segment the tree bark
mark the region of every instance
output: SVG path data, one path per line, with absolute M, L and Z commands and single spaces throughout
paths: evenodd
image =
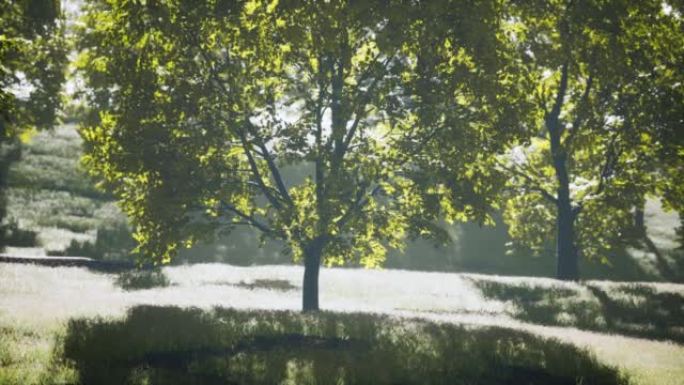
M 304 312 L 317 311 L 319 310 L 319 275 L 322 251 L 325 245 L 324 239 L 320 238 L 316 238 L 304 247 L 304 267 L 303 290 L 303 305 L 302 309 Z
M 557 270 L 556 275 L 558 279 L 569 280 L 575 280 L 579 279 L 578 256 L 575 244 L 574 223 L 576 215 L 570 198 L 568 169 L 567 168 L 567 152 L 561 142 L 561 136 L 562 126 L 559 118 L 567 88 L 568 78 L 568 62 L 562 65 L 561 78 L 557 95 L 553 108 L 545 117 L 545 124 L 549 134 L 551 155 L 557 181 L 557 196 L 556 200 L 557 214 Z
M 558 279 L 567 280 L 575 280 L 579 279 L 578 256 L 576 245 L 575 246 L 574 215 L 567 187 L 563 188 L 559 188 L 559 197 L 557 207 L 557 268 L 556 275 Z M 560 196 L 565 195 L 565 197 Z

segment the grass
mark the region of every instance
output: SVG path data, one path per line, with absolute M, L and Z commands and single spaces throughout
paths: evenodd
M 277 279 L 257 279 L 252 282 L 248 282 L 242 281 L 234 285 L 245 288 L 251 290 L 257 289 L 261 289 L 283 291 L 289 291 L 298 289 L 298 286 L 294 285 L 287 280 Z
M 165 287 L 170 285 L 169 279 L 166 276 L 162 271 L 157 269 L 153 270 L 144 269 L 142 270 L 133 270 L 120 273 L 115 281 L 116 285 L 124 290 L 140 290 Z
M 148 316 L 159 315 L 154 321 L 139 322 L 137 334 L 122 337 L 121 345 L 111 346 L 112 359 L 132 354 L 132 365 L 115 364 L 125 375 L 154 382 L 164 374 L 142 370 L 138 354 L 162 357 L 171 349 L 161 341 L 162 336 L 188 338 L 177 347 L 191 355 L 202 353 L 191 346 L 204 338 L 200 330 L 197 335 L 176 322 L 166 327 L 166 311 L 188 321 L 187 327 L 199 327 L 203 319 L 218 323 L 218 333 L 225 337 L 207 338 L 220 344 L 209 349 L 229 351 L 236 346 L 222 342 L 229 333 L 219 326 L 241 317 L 296 317 L 301 304 L 300 290 L 276 290 L 274 286 L 300 286 L 302 268 L 290 266 L 238 267 L 216 264 L 164 267 L 162 271 L 171 285 L 140 290 L 124 290 L 116 285 L 117 275 L 90 271 L 84 268 L 64 267 L 55 268 L 0 263 L 0 335 L 39 335 L 37 340 L 22 337 L 15 345 L 28 352 L 11 367 L 16 378 L 25 379 L 7 383 L 36 384 L 49 383 L 45 378 L 63 378 L 80 373 L 84 365 L 100 365 L 103 358 L 92 353 L 92 360 L 78 366 L 75 359 L 82 356 L 75 351 L 69 360 L 63 361 L 67 337 L 87 342 L 84 352 L 97 347 L 88 333 L 115 329 L 132 331 L 131 310 L 153 307 Z M 526 344 L 547 352 L 554 351 L 546 341 L 552 337 L 557 343 L 570 344 L 575 348 L 557 347 L 558 351 L 573 359 L 586 360 L 616 368 L 636 385 L 680 385 L 684 383 L 684 346 L 676 342 L 638 338 L 602 331 L 580 330 L 572 323 L 549 325 L 517 318 L 512 311 L 517 306 L 513 300 L 502 300 L 485 296 L 477 285 L 481 281 L 496 281 L 513 293 L 525 284 L 560 291 L 569 290 L 590 297 L 591 293 L 584 286 L 547 279 L 381 270 L 325 269 L 321 270 L 321 304 L 327 315 L 341 324 L 365 317 L 357 312 L 380 315 L 374 328 L 393 328 L 398 317 L 414 320 L 406 327 L 429 331 L 431 327 L 454 338 L 450 349 L 467 352 L 472 347 L 457 345 L 463 341 L 489 347 L 473 355 L 486 354 L 494 340 L 508 341 L 519 337 Z M 221 378 L 236 374 L 222 369 L 231 359 L 204 355 L 200 360 L 181 361 L 192 367 L 204 367 L 215 361 Z M 641 284 L 633 286 L 652 288 L 657 293 L 684 294 L 684 286 L 673 284 Z M 616 301 L 626 294 L 613 289 L 624 284 L 589 282 L 593 286 L 602 286 L 610 298 Z M 300 362 L 311 362 L 306 349 L 286 357 L 295 363 L 288 367 Z M 658 308 L 657 297 L 645 296 L 641 305 L 652 310 Z M 270 365 L 281 365 L 267 354 L 257 358 Z M 324 345 L 333 342 L 296 338 L 294 342 L 302 344 L 318 341 Z M 150 335 L 150 345 L 135 344 L 130 338 L 143 339 Z M 76 320 L 84 324 L 81 334 L 68 324 Z M 407 336 L 406 352 L 418 351 Z M 287 329 L 289 334 L 311 335 L 297 329 Z M 0 376 L 8 377 L 10 368 L 0 367 Z M 333 357 L 315 365 L 333 365 Z M 472 334 L 483 338 L 474 342 L 467 337 Z M 239 339 L 243 344 L 254 336 Z M 315 335 L 323 339 L 333 335 Z M 577 349 L 577 357 L 569 351 Z M 676 317 L 676 312 L 664 317 Z
M 133 308 L 124 320 L 74 320 L 70 322 L 64 344 L 64 358 L 74 362 L 82 383 L 93 384 L 224 384 L 367 384 L 536 384 L 625 384 L 626 380 L 614 369 L 600 363 L 584 351 L 570 345 L 524 333 L 497 328 L 475 328 L 413 320 L 400 320 L 378 315 L 322 313 L 314 315 L 279 311 L 242 311 L 218 308 L 208 311 L 170 307 L 144 307 Z
M 66 329 L 65 325 L 37 325 L 30 323 L 19 323 L 5 315 L 0 318 L 0 384 L 7 385 L 25 385 L 38 384 L 43 385 L 74 383 L 77 377 L 77 372 L 61 358 L 63 349 L 62 342 Z
M 684 344 L 684 292 L 680 290 L 675 292 L 659 290 L 653 286 L 634 284 L 611 284 L 589 283 L 557 287 L 529 284 L 511 285 L 507 283 L 485 279 L 474 281 L 486 297 L 511 303 L 509 314 L 517 319 L 538 324 L 576 327 L 582 329 L 655 339 L 670 340 Z

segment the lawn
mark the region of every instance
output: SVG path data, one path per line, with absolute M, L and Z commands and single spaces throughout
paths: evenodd
M 619 384 L 627 379 L 634 384 L 684 384 L 684 347 L 681 343 L 684 285 L 598 282 L 562 283 L 550 279 L 385 270 L 325 269 L 321 272 L 321 303 L 326 312 L 313 316 L 299 315 L 301 267 L 285 266 L 239 267 L 217 264 L 165 267 L 162 272 L 107 274 L 71 267 L 55 268 L 15 264 L 0 264 L 1 384 L 80 383 L 122 383 L 277 383 L 411 383 L 483 383 L 592 383 Z M 601 305 L 605 295 L 613 306 Z M 650 322 L 643 314 L 654 314 Z

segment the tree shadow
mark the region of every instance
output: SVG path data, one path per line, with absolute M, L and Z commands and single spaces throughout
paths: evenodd
M 500 282 L 487 280 L 474 280 L 475 285 L 480 289 L 485 297 L 511 303 L 515 306 L 509 313 L 519 320 L 546 325 L 571 326 L 580 329 L 621 334 L 631 336 L 662 340 L 669 340 L 684 344 L 684 296 L 678 293 L 661 292 L 650 286 L 635 284 L 625 284 L 608 287 L 588 283 L 578 287 L 547 287 L 528 285 L 512 285 Z
M 141 306 L 131 310 L 124 320 L 80 319 L 70 321 L 59 357 L 76 367 L 82 384 L 340 384 L 558 384 L 627 384 L 626 380 L 615 369 L 599 363 L 585 351 L 571 345 L 521 332 L 498 328 L 471 328 L 413 320 L 401 320 L 380 315 L 322 313 L 314 315 L 279 311 L 241 311 L 217 308 L 211 311 L 170 307 Z

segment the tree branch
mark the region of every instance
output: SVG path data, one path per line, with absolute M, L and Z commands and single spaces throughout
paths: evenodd
M 265 144 L 264 140 L 258 133 L 254 126 L 249 121 L 247 116 L 247 122 L 246 124 L 251 135 L 255 137 L 257 141 L 257 145 L 261 150 L 263 157 L 266 161 L 272 176 L 275 181 L 277 188 L 277 190 L 284 200 L 291 206 L 293 205 L 292 199 L 283 181 L 280 171 L 277 166 L 272 155 Z
M 382 190 L 379 184 L 367 195 L 364 198 L 365 187 L 363 190 L 359 190 L 360 194 L 357 195 L 354 205 L 335 223 L 340 229 L 352 218 L 352 214 L 354 214 L 359 210 L 363 209 L 363 208 L 370 200 L 374 196 Z
M 268 200 L 276 209 L 280 209 L 282 207 L 280 201 L 276 197 L 271 194 L 271 190 L 269 188 L 265 183 L 262 177 L 252 153 L 249 143 L 244 133 L 241 129 L 238 129 L 238 134 L 242 143 L 243 150 L 244 150 L 248 160 L 251 169 L 258 187 L 260 188 Z
M 376 76 L 366 91 L 361 95 L 357 92 L 356 100 L 358 102 L 354 109 L 355 118 L 343 141 L 340 157 L 344 157 L 345 152 L 346 153 L 360 123 L 361 119 L 365 114 L 362 114 L 370 100 L 371 94 L 379 83 L 382 76 Z M 393 57 L 388 57 L 382 64 L 383 70 L 386 70 L 388 65 Z M 363 80 L 364 82 L 371 72 L 369 69 L 358 82 L 359 86 Z
M 267 225 L 257 220 L 253 215 L 249 215 L 240 210 L 233 205 L 225 201 L 221 201 L 221 207 L 244 219 L 249 225 L 254 227 L 267 234 L 280 238 L 284 238 L 284 235 L 282 233 L 271 228 Z
M 561 72 L 561 78 L 557 94 L 552 109 L 546 114 L 545 119 L 547 120 L 547 124 L 552 123 L 555 128 L 560 128 L 557 127 L 560 114 L 563 103 L 564 98 L 567 90 L 568 78 L 568 63 L 566 62 L 562 65 Z
M 497 165 L 507 171 L 526 180 L 528 184 L 526 187 L 531 190 L 539 193 L 545 198 L 553 204 L 557 205 L 558 199 L 552 194 L 538 184 L 532 177 L 516 168 L 508 166 L 502 163 L 498 160 L 496 160 Z
M 590 75 L 587 80 L 586 86 L 579 103 L 575 118 L 572 124 L 570 133 L 569 134 L 565 141 L 565 148 L 569 149 L 576 135 L 579 130 L 580 125 L 584 119 L 584 113 L 588 104 L 589 95 L 593 84 L 593 75 Z

